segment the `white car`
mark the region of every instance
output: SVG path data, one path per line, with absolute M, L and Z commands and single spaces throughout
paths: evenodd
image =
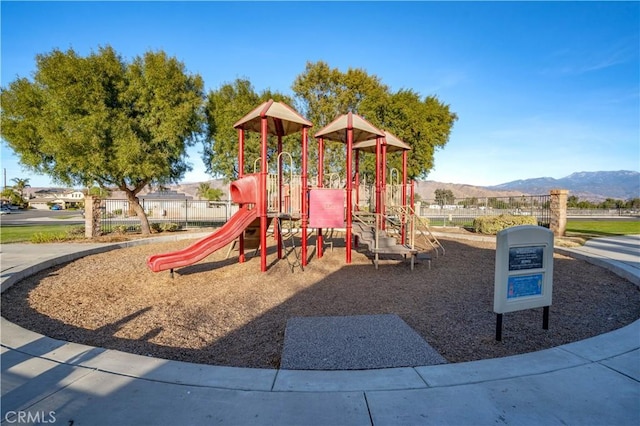
M 0 215 L 10 214 L 11 213 L 11 209 L 8 206 L 4 205 L 0 207 Z

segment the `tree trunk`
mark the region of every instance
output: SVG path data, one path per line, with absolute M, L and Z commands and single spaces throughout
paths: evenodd
M 126 190 L 127 197 L 130 206 L 136 214 L 140 220 L 141 230 L 142 235 L 150 235 L 151 232 L 149 222 L 145 212 L 138 199 L 136 195 L 130 190 Z

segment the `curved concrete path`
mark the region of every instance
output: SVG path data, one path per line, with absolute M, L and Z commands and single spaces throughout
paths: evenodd
M 210 366 L 157 359 L 55 340 L 24 329 L 2 318 L 1 327 L 1 371 L 2 425 L 48 423 L 66 425 L 198 425 L 202 424 L 257 425 L 366 425 L 431 424 L 472 425 L 515 424 L 640 425 L 640 320 L 618 330 L 589 339 L 530 354 L 472 362 L 410 368 L 351 371 L 308 371 L 253 369 Z M 95 252 L 141 243 L 131 242 L 122 244 L 66 244 L 44 245 L 14 244 L 2 246 L 2 289 L 41 269 Z M 640 284 L 640 236 L 593 240 L 580 249 L 561 249 L 563 253 L 585 258 L 633 276 L 633 281 Z

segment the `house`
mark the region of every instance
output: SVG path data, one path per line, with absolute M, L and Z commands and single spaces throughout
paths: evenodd
M 41 210 L 50 210 L 55 205 L 59 205 L 61 209 L 79 209 L 84 207 L 84 193 L 79 190 L 58 190 L 46 189 L 44 190 L 36 191 L 34 194 L 35 198 L 31 198 L 28 202 L 30 208 Z

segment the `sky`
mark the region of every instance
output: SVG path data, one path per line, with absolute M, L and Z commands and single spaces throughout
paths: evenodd
M 307 62 L 323 61 L 343 72 L 357 67 L 378 78 L 392 90 L 411 89 L 423 96 L 435 96 L 458 116 L 446 146 L 435 153 L 435 167 L 426 179 L 444 182 L 486 186 L 535 177 L 561 178 L 580 171 L 640 170 L 640 2 L 190 2 L 0 2 L 1 25 L 1 87 L 6 87 L 18 77 L 31 78 L 35 70 L 35 55 L 71 48 L 83 56 L 109 44 L 128 62 L 150 50 L 162 50 L 184 63 L 188 72 L 203 76 L 206 93 L 238 78 L 248 78 L 257 92 L 269 89 L 292 95 L 292 81 L 304 71 Z M 14 178 L 29 178 L 31 187 L 52 185 L 49 178 L 24 170 L 7 144 L 1 143 L 1 161 L 9 186 Z M 212 178 L 205 173 L 198 145 L 188 152 L 193 169 L 182 182 L 201 182 Z

